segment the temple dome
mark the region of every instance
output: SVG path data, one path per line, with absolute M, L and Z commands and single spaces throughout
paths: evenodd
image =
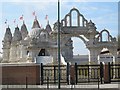
M 4 41 L 11 42 L 12 38 L 12 36 L 10 28 L 8 28 L 10 27 L 6 28 L 5 36 L 4 37 Z

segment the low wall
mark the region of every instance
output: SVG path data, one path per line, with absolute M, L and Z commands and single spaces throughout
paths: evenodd
M 39 65 L 31 64 L 3 64 L 0 68 L 2 68 L 2 84 L 5 85 L 25 85 L 27 84 L 32 85 L 36 85 L 40 84 L 40 67 Z

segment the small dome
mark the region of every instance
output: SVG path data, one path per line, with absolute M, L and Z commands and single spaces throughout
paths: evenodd
M 28 33 L 27 28 L 24 22 L 23 23 L 22 27 L 21 25 L 21 30 L 22 38 L 23 40 L 26 36 L 27 38 Z
M 22 40 L 22 37 L 21 32 L 20 32 L 18 27 L 16 27 L 14 33 L 14 35 L 12 41 L 18 41 Z
M 12 38 L 12 36 L 10 28 L 8 28 L 10 27 L 6 28 L 5 36 L 4 37 L 4 41 L 6 41 L 11 42 Z
M 40 33 L 41 29 L 39 28 L 33 28 L 29 35 L 31 35 L 29 36 L 33 38 L 34 37 L 38 37 Z
M 40 34 L 40 38 L 43 42 L 44 41 L 48 39 L 48 32 L 46 30 L 42 30 Z

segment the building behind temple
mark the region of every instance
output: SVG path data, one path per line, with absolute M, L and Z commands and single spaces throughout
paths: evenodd
M 24 63 L 28 62 L 37 63 L 45 63 L 43 64 L 52 63 L 57 63 L 58 58 L 57 60 L 58 43 L 57 45 L 58 24 L 57 22 L 55 23 L 53 29 L 51 27 L 48 21 L 45 29 L 40 27 L 38 20 L 35 17 L 32 28 L 29 33 L 28 31 L 24 21 L 23 24 L 20 29 L 17 25 L 17 28 L 16 26 L 13 36 L 10 29 L 10 27 L 6 28 L 5 37 L 4 35 L 3 44 L 3 58 L 2 63 Z M 61 25 L 60 23 L 61 28 L 61 32 L 60 30 L 61 36 L 61 44 L 60 42 L 61 48 L 61 55 L 64 59 L 67 62 L 76 63 L 74 62 L 79 62 L 80 58 L 76 57 L 76 59 L 73 55 L 73 42 L 71 38 L 73 37 L 77 37 L 81 39 L 85 44 L 87 49 L 90 51 L 89 58 L 88 57 L 88 56 L 83 57 L 82 60 L 84 60 L 84 59 L 88 62 L 94 63 L 98 63 L 100 58 L 100 54 L 103 49 L 103 48 L 107 48 L 110 52 L 112 55 L 109 55 L 110 58 L 112 56 L 112 61 L 116 62 L 117 60 L 118 55 L 117 50 L 118 49 L 117 44 L 116 38 L 111 36 L 109 32 L 105 29 L 100 32 L 97 31 L 96 28 L 95 24 L 90 20 L 89 23 L 85 18 L 76 8 L 74 8 L 70 10 L 70 11 L 65 17 L 65 18 L 61 20 Z M 77 14 L 77 25 L 75 26 L 72 25 L 72 15 L 71 15 L 74 10 Z M 103 41 L 102 34 L 104 32 L 106 32 L 108 36 L 108 37 L 107 41 Z

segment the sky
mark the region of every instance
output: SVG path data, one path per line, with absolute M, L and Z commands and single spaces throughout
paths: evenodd
M 43 0 L 45 1 L 39 0 L 30 1 L 28 0 L 1 0 L 0 3 L 0 22 L 0 50 L 2 53 L 2 42 L 7 25 L 11 28 L 12 33 L 13 33 L 17 24 L 20 28 L 22 24 L 22 22 L 19 18 L 23 15 L 24 20 L 29 32 L 31 31 L 31 28 L 34 20 L 34 16 L 31 14 L 35 11 L 39 22 L 43 29 L 45 27 L 47 23 L 45 19 L 45 16 L 48 15 L 48 19 L 50 23 L 51 27 L 53 27 L 53 25 L 57 20 L 57 4 L 56 0 Z M 63 19 L 68 12 L 69 14 L 70 9 L 71 9 L 74 7 L 76 7 L 80 12 L 88 21 L 91 20 L 96 24 L 97 30 L 98 31 L 100 32 L 101 30 L 106 29 L 110 31 L 110 33 L 113 37 L 117 37 L 118 31 L 118 0 L 102 0 L 99 2 L 96 1 L 98 0 L 74 0 L 74 3 L 73 0 L 61 0 L 60 8 L 61 12 L 60 18 Z M 72 38 L 73 42 L 74 50 L 74 54 L 88 54 L 88 50 L 86 49 L 85 45 L 81 39 L 77 38 Z M 7 24 L 6 26 L 5 24 L 6 18 L 7 20 Z M 16 23 L 14 23 L 14 21 L 16 18 Z

